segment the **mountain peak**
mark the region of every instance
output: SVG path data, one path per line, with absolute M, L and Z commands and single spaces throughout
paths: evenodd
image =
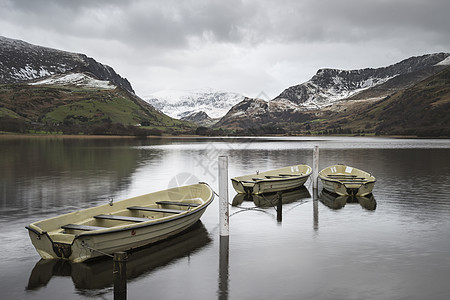
M 83 54 L 69 52 L 35 45 L 19 40 L 7 38 L 2 36 L 0 39 L 0 57 L 2 58 L 0 62 L 0 83 L 18 83 L 41 79 L 53 75 L 59 75 L 69 73 L 88 73 L 92 74 L 99 80 L 108 81 L 134 94 L 134 92 L 131 85 L 126 78 L 123 78 L 114 71 L 110 66 L 104 65 L 89 57 Z
M 291 87 L 283 91 L 276 99 L 287 99 L 307 109 L 312 109 L 323 108 L 331 105 L 336 101 L 348 98 L 365 90 L 385 83 L 393 78 L 401 75 L 412 74 L 417 75 L 415 80 L 421 80 L 420 72 L 426 77 L 431 73 L 435 73 L 442 69 L 443 65 L 439 65 L 440 63 L 445 64 L 450 54 L 448 53 L 435 53 L 415 57 L 411 57 L 393 65 L 379 68 L 368 68 L 356 70 L 343 70 L 327 68 L 319 69 L 315 75 L 307 82 Z

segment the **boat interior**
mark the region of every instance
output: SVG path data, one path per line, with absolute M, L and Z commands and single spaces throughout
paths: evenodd
M 367 179 L 363 177 L 359 177 L 356 175 L 337 174 L 327 174 L 326 177 L 333 180 L 336 180 L 342 183 L 363 183 L 368 181 Z
M 129 206 L 124 210 L 109 214 L 102 214 L 94 215 L 83 222 L 79 223 L 70 223 L 61 226 L 62 232 L 60 233 L 75 234 L 80 231 L 89 231 L 107 229 L 113 227 L 149 221 L 150 220 L 160 219 L 177 214 L 181 214 L 201 205 L 202 200 L 191 199 L 187 202 L 165 201 L 158 201 L 154 204 L 150 206 Z
M 278 180 L 291 179 L 301 177 L 307 175 L 311 173 L 311 168 L 306 165 L 300 165 L 296 166 L 288 167 L 264 172 L 248 175 L 241 176 L 233 178 L 234 180 L 239 181 L 243 183 L 255 183 L 259 181 L 268 180 L 274 180 L 280 179 Z
M 375 178 L 368 173 L 364 171 L 358 169 L 343 165 L 335 165 L 322 170 L 319 174 L 322 178 L 334 181 L 338 181 L 344 184 L 363 184 L 367 182 L 375 181 Z

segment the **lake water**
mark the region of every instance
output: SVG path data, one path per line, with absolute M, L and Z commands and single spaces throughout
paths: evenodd
M 314 200 L 310 179 L 303 189 L 284 194 L 282 221 L 278 221 L 272 196 L 244 199 L 237 197 L 230 184 L 230 236 L 228 242 L 219 238 L 218 197 L 192 230 L 183 235 L 133 253 L 128 263 L 128 299 L 405 299 L 450 299 L 450 140 L 418 140 L 356 137 L 352 138 L 328 137 L 276 138 L 228 138 L 224 139 L 184 138 L 136 140 L 132 139 L 76 138 L 24 138 L 0 137 L 0 287 L 2 299 L 113 299 L 112 262 L 108 259 L 82 264 L 42 261 L 30 241 L 25 226 L 32 222 L 64 213 L 105 203 L 111 198 L 118 200 L 179 185 L 205 181 L 218 193 L 217 159 L 220 154 L 229 156 L 229 177 L 301 163 L 312 165 L 312 152 L 315 145 L 320 147 L 320 169 L 340 162 L 368 171 L 378 178 L 371 198 L 352 202 L 323 195 L 319 182 L 319 200 Z

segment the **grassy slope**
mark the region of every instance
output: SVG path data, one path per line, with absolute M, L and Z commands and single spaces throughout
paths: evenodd
M 144 122 L 152 128 L 190 128 L 192 124 L 173 119 L 159 112 L 141 100 L 125 91 L 119 89 L 111 90 L 94 89 L 90 88 L 51 86 L 33 86 L 22 84 L 14 85 L 0 85 L 0 117 L 20 118 L 34 123 L 57 123 L 70 122 L 76 124 L 89 125 L 107 123 L 120 123 L 126 125 L 134 125 Z
M 344 130 L 344 132 L 355 132 L 374 133 L 392 135 L 446 136 L 450 136 L 450 67 L 443 71 L 428 78 L 404 90 L 395 93 L 378 102 L 355 102 L 352 106 L 341 112 L 323 112 L 323 119 L 316 123 L 312 122 L 310 124 L 314 131 L 329 130 L 339 128 Z
M 450 135 L 450 68 L 447 69 L 417 84 L 412 87 L 388 97 L 383 100 L 372 105 L 357 115 L 353 115 L 353 121 L 349 122 L 349 126 L 364 128 L 384 134 L 399 134 L 422 135 Z

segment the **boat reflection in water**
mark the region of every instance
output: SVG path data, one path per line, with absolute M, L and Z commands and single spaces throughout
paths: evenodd
M 375 210 L 377 204 L 373 194 L 371 194 L 364 196 L 342 196 L 328 192 L 327 190 L 323 189 L 318 199 L 325 205 L 332 209 L 340 209 L 344 207 L 348 203 L 358 203 L 364 208 L 368 210 Z
M 187 231 L 181 234 L 153 245 L 129 253 L 127 263 L 127 280 L 133 279 L 173 262 L 173 260 L 189 256 L 210 243 L 211 240 L 206 229 L 202 223 L 199 221 Z M 36 264 L 31 273 L 28 284 L 27 290 L 35 290 L 46 286 L 53 276 L 71 276 L 76 289 L 101 289 L 113 285 L 113 260 L 104 258 L 94 261 L 90 261 L 82 263 L 73 263 L 69 261 L 57 259 L 47 260 L 42 259 Z
M 232 206 L 239 206 L 245 202 L 243 201 L 252 201 L 256 206 L 261 208 L 277 206 L 277 193 L 259 194 L 258 195 L 252 194 L 242 194 L 238 193 L 233 199 Z M 311 196 L 307 188 L 303 186 L 298 188 L 287 191 L 282 192 L 282 204 L 286 204 L 298 201 L 306 198 L 310 198 Z

